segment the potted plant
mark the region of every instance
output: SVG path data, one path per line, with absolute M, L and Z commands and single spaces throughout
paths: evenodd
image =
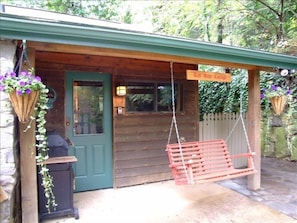
M 57 205 L 55 202 L 55 197 L 52 190 L 53 184 L 53 180 L 49 173 L 49 171 L 44 162 L 48 157 L 48 150 L 46 133 L 45 122 L 46 124 L 45 116 L 47 112 L 47 104 L 48 100 L 47 96 L 48 90 L 42 82 L 40 77 L 33 75 L 34 69 L 29 70 L 31 71 L 21 71 L 18 75 L 14 72 L 8 72 L 4 75 L 0 75 L 0 91 L 8 93 L 14 109 L 18 117 L 19 121 L 23 123 L 27 123 L 27 128 L 22 131 L 26 132 L 30 128 L 33 120 L 36 120 L 36 140 L 37 154 L 36 159 L 39 166 L 40 164 L 40 172 L 42 179 L 42 186 L 44 187 L 45 195 L 47 199 L 47 207 L 49 211 L 51 206 L 56 207 Z
M 261 97 L 262 98 L 266 97 L 269 98 L 272 105 L 273 109 L 278 116 L 282 113 L 285 107 L 287 100 L 287 96 L 290 95 L 290 90 L 289 88 L 285 89 L 279 86 L 272 84 L 269 88 L 265 89 L 263 89 Z
M 46 89 L 45 85 L 41 82 L 41 78 L 39 76 L 35 76 L 31 75 L 28 71 L 23 71 L 18 75 L 14 72 L 10 72 L 0 76 L 0 90 L 10 94 L 9 96 L 16 114 L 18 117 L 19 121 L 23 123 L 27 123 L 30 119 L 30 117 L 34 111 L 34 109 L 41 91 Z

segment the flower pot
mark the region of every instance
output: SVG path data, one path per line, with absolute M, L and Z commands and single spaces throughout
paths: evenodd
M 272 104 L 273 108 L 273 109 L 278 116 L 282 113 L 285 107 L 287 101 L 287 97 L 285 96 L 274 96 L 276 97 L 271 97 L 270 100 Z
M 39 97 L 39 91 L 33 91 L 29 94 L 23 95 L 18 95 L 15 90 L 14 92 L 9 93 L 10 99 L 12 103 L 14 110 L 17 116 L 18 116 L 19 122 L 24 123 L 28 122 L 30 119 L 30 117 L 34 111 L 35 106 Z

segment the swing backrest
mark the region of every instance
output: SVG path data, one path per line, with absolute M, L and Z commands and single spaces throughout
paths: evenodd
M 229 171 L 234 169 L 232 162 L 226 143 L 223 139 L 215 139 L 217 140 L 212 140 L 192 142 L 187 142 L 181 143 L 181 149 L 178 143 L 174 144 L 168 144 L 167 149 L 170 166 L 174 172 L 175 181 L 179 178 L 181 180 L 185 180 L 185 168 L 191 167 L 191 172 L 194 178 L 198 175 L 210 174 Z

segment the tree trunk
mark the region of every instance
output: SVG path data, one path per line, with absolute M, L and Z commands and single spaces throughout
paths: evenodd
M 219 22 L 217 26 L 217 32 L 218 34 L 217 39 L 217 43 L 223 43 L 223 28 L 224 30 L 223 21 L 223 17 L 222 15 L 219 19 Z M 219 13 L 221 9 L 222 1 L 223 0 L 218 0 L 217 11 L 217 13 Z

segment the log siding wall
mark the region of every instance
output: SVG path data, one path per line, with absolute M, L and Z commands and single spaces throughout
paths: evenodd
M 116 186 L 127 186 L 133 184 L 138 184 L 165 180 L 167 179 L 171 179 L 171 172 L 167 165 L 169 165 L 167 155 L 165 148 L 168 138 L 172 118 L 171 114 L 158 113 L 154 114 L 129 114 L 125 116 L 115 116 L 114 121 L 114 129 L 115 135 L 114 142 L 115 150 L 114 154 L 115 166 L 115 174 Z M 197 139 L 198 132 L 197 129 L 197 123 L 198 117 L 196 108 L 198 101 L 194 102 L 197 98 L 194 93 L 197 86 L 195 87 L 196 82 L 185 82 L 185 88 L 186 90 L 185 95 L 189 95 L 185 98 L 185 112 L 177 114 L 177 119 L 180 136 L 184 136 L 188 141 Z M 175 131 L 172 132 L 171 142 L 177 142 Z
M 47 129 L 57 129 L 60 133 L 65 134 L 65 73 L 69 70 L 104 73 L 112 75 L 113 88 L 113 142 L 114 176 L 114 187 L 121 187 L 171 179 L 171 172 L 168 166 L 168 159 L 165 150 L 166 145 L 171 122 L 171 113 L 125 113 L 119 116 L 116 112 L 116 108 L 120 103 L 123 107 L 125 103 L 123 98 L 115 96 L 115 87 L 119 82 L 126 81 L 146 81 L 164 83 L 170 83 L 170 65 L 168 62 L 112 57 L 93 56 L 87 55 L 45 52 L 36 50 L 36 73 L 41 76 L 45 83 L 52 87 L 57 91 L 58 97 L 53 109 L 48 112 L 47 117 Z M 177 114 L 178 125 L 180 132 L 180 136 L 184 136 L 189 141 L 198 139 L 198 86 L 197 81 L 186 81 L 186 69 L 196 69 L 198 66 L 176 63 L 174 66 L 174 73 L 175 81 L 184 84 L 184 111 Z M 172 142 L 177 140 L 173 130 L 172 137 Z

